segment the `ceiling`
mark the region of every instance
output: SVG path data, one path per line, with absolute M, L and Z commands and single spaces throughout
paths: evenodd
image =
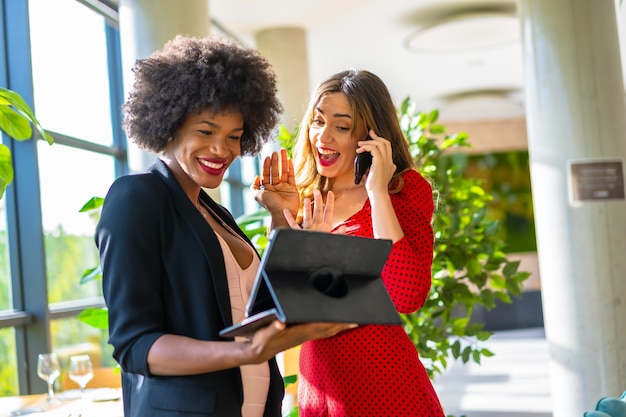
M 522 56 L 519 23 L 516 13 L 516 2 L 509 0 L 400 0 L 209 0 L 210 15 L 222 26 L 247 44 L 254 45 L 254 35 L 258 30 L 282 26 L 306 28 L 310 69 L 310 81 L 312 86 L 333 73 L 349 68 L 367 69 L 379 75 L 387 84 L 395 101 L 399 102 L 408 96 L 416 103 L 419 110 L 428 111 L 439 108 L 442 120 L 515 118 L 524 116 Z M 481 18 L 472 22 L 461 19 L 466 15 Z M 423 37 L 413 39 L 408 47 L 409 37 L 419 32 Z
M 307 34 L 310 83 L 311 87 L 335 72 L 350 68 L 367 69 L 379 75 L 387 85 L 395 101 L 399 103 L 408 96 L 421 111 L 439 110 L 441 121 L 486 120 L 524 117 L 524 83 L 520 25 L 517 15 L 517 0 L 208 0 L 211 17 L 219 26 L 250 46 L 255 46 L 255 33 L 264 29 L 282 27 L 297 27 L 305 29 Z M 618 6 L 618 22 L 621 34 L 623 24 L 626 20 L 626 7 L 622 7 L 623 0 L 614 0 Z M 626 57 L 626 42 L 621 42 L 622 57 Z M 118 0 L 97 0 L 117 6 Z M 96 0 L 79 0 L 91 3 Z

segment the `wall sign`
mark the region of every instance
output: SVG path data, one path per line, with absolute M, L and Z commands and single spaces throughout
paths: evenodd
M 570 161 L 570 198 L 573 203 L 590 201 L 625 200 L 625 195 L 623 163 L 623 159 L 609 158 L 601 159 Z

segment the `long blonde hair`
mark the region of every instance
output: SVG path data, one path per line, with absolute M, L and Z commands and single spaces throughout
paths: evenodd
M 393 161 L 397 168 L 389 184 L 391 194 L 399 191 L 402 187 L 401 174 L 407 170 L 414 167 L 414 162 L 411 156 L 408 143 L 400 127 L 395 107 L 387 87 L 379 77 L 369 71 L 352 69 L 335 74 L 319 84 L 312 94 L 307 110 L 301 122 L 297 139 L 292 152 L 296 176 L 296 180 L 301 198 L 312 196 L 314 189 L 320 189 L 324 195 L 331 188 L 333 179 L 320 175 L 317 170 L 314 156 L 309 139 L 309 130 L 312 123 L 315 109 L 324 94 L 343 93 L 346 97 L 351 106 L 356 129 L 363 122 L 367 129 L 372 129 L 376 134 L 385 138 L 391 142 Z

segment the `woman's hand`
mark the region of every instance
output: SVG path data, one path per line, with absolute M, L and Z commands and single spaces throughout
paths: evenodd
M 285 209 L 295 217 L 297 213 L 299 205 L 299 196 L 295 182 L 295 177 L 293 163 L 288 157 L 285 149 L 280 149 L 280 155 L 276 152 L 265 158 L 263 163 L 262 176 L 256 176 L 251 186 L 254 197 L 257 202 L 269 211 L 273 222 L 277 221 L 284 224 L 283 213 Z M 282 223 L 279 219 L 283 219 Z
M 313 195 L 314 199 L 313 204 L 309 198 L 303 199 L 303 219 L 301 224 L 297 223 L 296 219 L 288 210 L 284 210 L 283 213 L 287 222 L 292 229 L 298 229 L 325 232 L 331 232 L 333 228 L 334 195 L 332 191 L 327 192 L 326 203 L 323 200 L 322 193 L 318 190 L 314 190 Z M 343 227 L 336 232 L 341 234 L 345 233 L 345 227 Z
M 252 355 L 252 359 L 250 363 L 259 363 L 267 361 L 273 357 L 278 353 L 301 344 L 306 341 L 316 339 L 331 337 L 342 331 L 357 327 L 357 324 L 345 323 L 312 323 L 300 324 L 287 327 L 284 323 L 278 320 L 274 320 L 271 324 L 256 331 L 253 337 L 249 339 L 248 346 L 251 350 Z
M 330 337 L 342 331 L 357 327 L 357 324 L 339 323 L 311 323 L 288 326 L 278 320 L 274 320 L 271 324 L 258 330 L 248 339 L 239 339 L 234 342 L 201 340 L 173 334 L 165 334 L 156 339 L 149 350 L 147 359 L 150 370 L 153 374 L 166 376 L 179 375 L 192 375 L 202 373 L 213 372 L 249 364 L 255 364 L 265 362 L 280 352 L 299 345 L 308 340 Z
M 357 153 L 370 152 L 372 156 L 372 164 L 367 175 L 365 184 L 369 197 L 372 198 L 377 193 L 388 193 L 388 186 L 397 168 L 393 161 L 393 155 L 390 141 L 378 135 L 371 129 L 368 133 L 373 140 L 366 140 L 358 141 Z
M 374 238 L 381 239 L 388 239 L 395 243 L 404 237 L 404 233 L 392 204 L 388 189 L 391 180 L 397 168 L 393 161 L 393 155 L 390 142 L 386 139 L 377 135 L 371 129 L 369 133 L 372 140 L 358 142 L 359 147 L 357 153 L 368 151 L 372 153 L 372 164 L 368 173 L 365 185 L 371 208 L 372 226 Z

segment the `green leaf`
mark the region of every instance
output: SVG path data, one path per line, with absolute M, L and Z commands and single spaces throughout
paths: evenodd
M 481 357 L 480 352 L 479 350 L 476 350 L 472 351 L 472 358 L 475 363 L 479 364 L 481 363 L 480 361 Z
M 410 97 L 406 97 L 402 102 L 400 106 L 400 114 L 405 114 L 407 113 L 411 102 Z
M 438 124 L 434 124 L 430 126 L 429 130 L 431 134 L 441 134 L 445 133 L 446 129 L 445 126 Z
M 482 348 L 481 351 L 481 355 L 487 357 L 493 357 L 494 355 L 494 353 L 493 352 L 486 348 Z
M 503 302 L 508 304 L 512 303 L 512 300 L 508 293 L 500 291 L 496 291 L 498 292 L 494 292 L 494 294 L 496 297 L 497 298 Z
M 293 406 L 295 407 L 291 410 L 289 412 L 285 417 L 299 417 L 299 411 L 298 406 Z
M 481 331 L 483 327 L 483 323 L 471 323 L 467 326 L 466 331 L 466 335 L 469 336 L 475 336 Z
M 509 277 L 513 275 L 517 270 L 519 266 L 520 262 L 521 261 L 513 261 L 511 262 L 507 262 L 507 263 L 502 271 L 505 277 Z
M 516 281 L 521 284 L 522 283 L 530 277 L 531 273 L 526 271 L 519 271 L 515 273 L 510 277 L 510 278 Z
M 467 270 L 469 276 L 474 276 L 479 275 L 482 271 L 482 265 L 475 259 L 469 259 L 466 265 Z
M 0 143 L 0 198 L 3 196 L 7 186 L 12 182 L 14 177 L 14 173 L 12 165 L 12 159 L 11 155 L 10 150 L 6 145 Z
M 32 135 L 31 123 L 37 129 L 45 140 L 50 144 L 54 142 L 53 137 L 43 129 L 32 110 L 19 94 L 13 91 L 0 87 L 0 129 L 4 130 L 7 134 L 15 139 L 20 140 L 29 139 Z M 8 119 L 13 119 L 14 114 L 18 115 L 21 120 L 12 120 L 16 125 L 12 126 L 5 124 L 3 118 L 9 113 Z M 28 125 L 27 131 L 24 127 L 24 121 Z M 8 106 L 13 106 L 14 110 Z M 29 133 L 26 135 L 28 129 Z
M 456 318 L 452 320 L 452 334 L 460 336 L 464 335 L 466 326 L 469 323 L 470 317 L 463 317 L 461 318 Z
M 500 229 L 500 222 L 496 220 L 495 220 L 488 224 L 488 225 L 484 233 L 488 236 L 496 236 L 497 234 Z
M 478 196 L 482 196 L 485 195 L 485 190 L 480 186 L 471 186 L 470 189 L 470 191 Z
M 6 105 L 10 105 L 16 108 L 19 112 L 24 114 L 24 117 L 30 120 L 35 120 L 35 116 L 28 104 L 25 101 L 19 94 L 11 90 L 0 87 L 0 104 Z
M 439 116 L 439 110 L 437 109 L 433 110 L 428 114 L 428 121 L 431 123 L 433 123 L 437 121 Z
M 255 237 L 253 236 L 263 235 L 267 233 L 267 229 L 266 226 L 264 226 L 252 227 L 251 223 L 243 228 L 246 235 L 250 238 Z
M 87 308 L 77 315 L 78 320 L 92 327 L 99 329 L 108 329 L 108 310 L 105 308 Z
M 480 341 L 487 341 L 493 334 L 492 332 L 481 330 L 481 331 L 477 333 L 476 338 Z
M 295 383 L 296 383 L 297 379 L 297 375 L 293 374 L 293 375 L 284 376 L 283 378 L 284 386 L 286 387 Z
M 279 131 L 278 133 L 277 140 L 280 146 L 286 150 L 289 157 L 292 153 L 292 150 L 295 143 L 295 138 L 297 137 L 297 133 L 298 129 L 293 133 L 289 132 L 289 131 L 282 123 L 279 127 Z
M 506 288 L 509 293 L 514 296 L 519 297 L 521 296 L 521 291 L 522 287 L 520 283 L 512 279 L 508 279 L 506 282 Z
M 491 274 L 490 284 L 493 289 L 496 290 L 500 290 L 505 289 L 506 283 L 505 278 L 498 274 L 493 273 L 495 274 Z M 493 268 L 496 269 L 498 268 Z
M 495 299 L 494 292 L 490 289 L 486 288 L 488 289 L 483 289 L 480 296 L 481 304 L 482 304 L 488 309 L 495 307 Z
M 461 344 L 459 340 L 456 340 L 453 344 L 451 348 L 451 352 L 454 358 L 457 359 L 458 359 L 461 353 Z
M 467 363 L 469 360 L 472 350 L 470 346 L 466 346 L 463 350 L 462 355 L 461 353 L 461 358 L 463 362 L 463 363 Z
M 269 241 L 265 231 L 262 232 L 264 233 L 254 236 L 252 236 L 248 234 L 249 239 L 251 240 L 254 246 L 258 253 L 262 256 Z
M 237 218 L 236 221 L 239 226 L 244 226 L 253 223 L 262 223 L 268 218 L 269 214 L 264 208 L 258 211 L 248 214 L 243 215 Z
M 29 120 L 21 114 L 7 106 L 0 106 L 0 129 L 4 131 L 9 136 L 17 140 L 26 140 L 31 138 L 32 134 L 32 129 Z
M 102 206 L 104 202 L 104 198 L 94 196 L 89 200 L 80 208 L 79 212 L 86 212 L 100 208 Z
M 6 181 L 0 176 L 0 198 L 2 198 L 6 189 L 7 185 L 8 185 Z
M 81 285 L 87 282 L 93 281 L 94 280 L 98 280 L 102 279 L 102 272 L 100 264 L 96 267 L 94 267 L 86 270 L 81 277 L 80 282 Z

